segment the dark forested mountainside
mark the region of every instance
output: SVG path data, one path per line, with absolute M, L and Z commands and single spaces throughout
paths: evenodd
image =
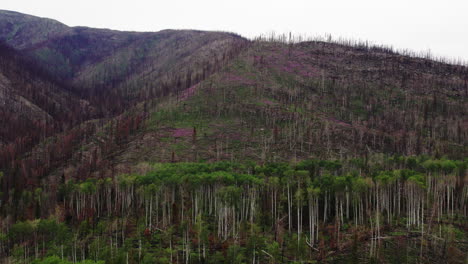
M 57 166 L 66 164 L 69 158 L 81 141 L 94 133 L 95 125 L 102 125 L 107 122 L 104 118 L 113 118 L 138 103 L 142 103 L 183 90 L 213 74 L 244 48 L 248 42 L 234 34 L 214 32 L 168 30 L 152 33 L 125 32 L 102 29 L 95 29 L 79 27 L 71 28 L 54 21 L 7 11 L 0 11 L 0 24 L 5 25 L 0 33 L 0 37 L 8 46 L 2 45 L 2 88 L 4 103 L 2 107 L 4 124 L 1 141 L 5 147 L 0 150 L 0 165 L 5 173 L 7 181 L 3 188 L 24 188 L 26 183 L 33 184 Z M 135 120 L 142 120 L 139 113 Z
M 234 34 L 228 33 L 187 30 L 166 30 L 158 32 L 129 32 L 81 27 L 68 27 L 58 22 L 8 11 L 0 11 L 0 25 L 6 25 L 0 33 L 0 39 L 12 47 L 20 51 L 38 64 L 53 77 L 72 86 L 76 93 L 96 104 L 103 115 L 110 116 L 120 113 L 134 103 L 160 96 L 176 89 L 183 89 L 201 80 L 221 67 L 228 57 L 232 57 L 247 44 L 246 40 Z
M 51 19 L 32 16 L 12 11 L 0 10 L 0 40 L 18 49 L 22 50 L 35 45 L 69 33 L 71 31 L 69 27 L 57 21 Z
M 0 119 L 2 123 L 0 130 L 0 144 L 2 148 L 0 152 L 7 151 L 12 155 L 17 151 L 22 152 L 33 145 L 57 132 L 63 131 L 73 127 L 90 118 L 93 114 L 93 110 L 87 101 L 81 99 L 56 82 L 42 70 L 11 48 L 0 42 L 0 98 L 1 112 Z
M 5 262 L 34 263 L 73 263 L 102 260 L 106 263 L 311 263 L 317 261 L 336 263 L 463 263 L 466 257 L 468 194 L 467 180 L 468 134 L 468 67 L 400 54 L 388 48 L 371 46 L 362 43 L 313 41 L 289 42 L 282 38 L 248 40 L 230 33 L 183 30 L 166 30 L 158 32 L 130 32 L 67 26 L 55 21 L 8 11 L 0 11 L 0 64 L 0 251 Z

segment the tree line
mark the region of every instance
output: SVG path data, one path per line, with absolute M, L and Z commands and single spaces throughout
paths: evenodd
M 177 163 L 155 164 L 144 174 L 123 174 L 113 178 L 90 179 L 83 181 L 71 180 L 61 185 L 55 194 L 45 186 L 30 192 L 25 190 L 16 203 L 18 210 L 36 212 L 19 214 L 16 222 L 12 222 L 5 213 L 2 222 L 3 229 L 2 252 L 23 261 L 53 255 L 76 262 L 87 259 L 103 260 L 107 263 L 215 263 L 219 260 L 218 251 L 233 258 L 223 263 L 240 263 L 247 260 L 256 263 L 283 263 L 284 259 L 302 261 L 309 259 L 325 260 L 331 250 L 339 251 L 351 248 L 357 241 L 350 234 L 370 242 L 366 250 L 368 259 L 378 259 L 384 257 L 378 248 L 387 238 L 388 229 L 400 229 L 418 239 L 420 259 L 432 250 L 431 256 L 437 259 L 447 253 L 447 243 L 453 243 L 442 231 L 451 226 L 466 226 L 468 194 L 466 182 L 467 161 L 432 159 L 426 156 L 409 157 L 394 156 L 385 158 L 338 160 L 305 160 L 295 164 L 279 163 L 266 164 L 225 162 L 209 163 Z

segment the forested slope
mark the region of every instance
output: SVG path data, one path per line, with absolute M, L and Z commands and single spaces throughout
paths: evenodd
M 0 97 L 1 113 L 0 117 L 2 124 L 0 132 L 0 156 L 4 157 L 3 153 L 7 151 L 10 155 L 15 156 L 16 152 L 20 153 L 30 150 L 30 147 L 42 140 L 54 134 L 75 126 L 93 116 L 95 111 L 86 100 L 81 99 L 57 83 L 38 66 L 33 64 L 26 58 L 8 46 L 0 43 Z
M 58 263 L 102 261 L 108 263 L 312 263 L 465 263 L 467 256 L 467 207 L 468 67 L 402 54 L 385 47 L 369 46 L 365 43 L 321 41 L 287 41 L 286 37 L 250 40 L 228 33 L 196 31 L 127 32 L 67 26 L 53 21 L 1 10 L 0 25 L 5 25 L 0 35 L 7 45 L 0 48 L 0 77 L 1 127 L 0 169 L 2 190 L 0 208 L 0 249 L 5 261 L 24 263 Z
M 69 27 L 56 21 L 9 11 L 0 11 L 0 24 L 3 29 L 0 33 L 0 39 L 42 67 L 42 69 L 57 80 L 67 84 L 78 94 L 98 106 L 102 116 L 111 117 L 120 113 L 133 104 L 166 94 L 174 89 L 183 89 L 192 82 L 196 83 L 220 68 L 226 59 L 233 56 L 246 45 L 247 41 L 239 36 L 231 33 L 198 31 L 194 30 L 165 30 L 157 32 L 131 32 L 81 27 Z
M 122 159 L 159 161 L 238 160 L 278 161 L 313 157 L 330 158 L 361 157 L 374 153 L 414 155 L 425 154 L 463 158 L 467 156 L 467 68 L 428 60 L 409 58 L 387 50 L 374 50 L 370 47 L 356 47 L 320 42 L 289 44 L 274 42 L 256 42 L 220 72 L 171 99 L 162 101 L 164 106 L 155 109 L 149 117 L 144 131 L 137 135 Z
M 113 263 L 279 263 L 321 261 L 329 263 L 463 263 L 466 259 L 466 212 L 467 208 L 466 161 L 432 160 L 425 157 L 397 157 L 385 158 L 376 156 L 368 160 L 357 159 L 343 160 L 305 160 L 296 164 L 276 163 L 265 164 L 224 162 L 210 163 L 184 163 L 146 164 L 145 173 L 120 175 L 113 178 L 89 179 L 85 181 L 68 181 L 59 185 L 57 189 L 47 186 L 23 193 L 15 208 L 8 210 L 23 210 L 21 216 L 3 236 L 2 245 L 5 254 L 11 254 L 19 261 L 27 262 L 32 258 L 54 255 L 77 261 L 87 258 Z

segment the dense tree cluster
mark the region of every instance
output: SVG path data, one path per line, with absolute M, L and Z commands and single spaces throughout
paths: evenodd
M 121 175 L 115 178 L 89 179 L 85 181 L 70 180 L 60 186 L 55 201 L 49 201 L 55 194 L 42 189 L 35 189 L 33 193 L 23 193 L 17 203 L 22 206 L 17 209 L 41 211 L 42 219 L 27 218 L 25 214 L 19 216 L 19 221 L 9 227 L 2 247 L 5 253 L 10 251 L 18 258 L 35 258 L 52 254 L 75 261 L 86 259 L 104 260 L 108 263 L 149 263 L 161 258 L 160 263 L 219 263 L 216 255 L 223 252 L 227 263 L 239 263 L 234 259 L 239 258 L 257 263 L 281 262 L 284 258 L 295 261 L 326 258 L 328 250 L 342 250 L 351 247 L 350 232 L 372 242 L 369 247 L 370 255 L 362 258 L 382 258 L 379 248 L 389 227 L 398 228 L 409 234 L 417 234 L 422 256 L 429 250 L 436 252 L 431 258 L 441 258 L 445 255 L 441 242 L 448 243 L 441 229 L 466 222 L 468 205 L 468 188 L 466 182 L 467 161 L 396 156 L 369 160 L 355 159 L 341 161 L 307 160 L 295 164 L 277 163 L 266 164 L 221 162 L 217 163 L 176 163 L 154 164 L 147 174 Z M 2 222 L 6 225 L 7 217 Z

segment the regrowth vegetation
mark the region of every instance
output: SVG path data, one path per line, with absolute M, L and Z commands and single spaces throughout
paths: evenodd
M 106 263 L 240 263 L 246 262 L 267 263 L 314 260 L 351 262 L 384 261 L 390 256 L 396 261 L 405 263 L 438 262 L 450 257 L 454 261 L 463 261 L 464 255 L 457 243 L 467 238 L 464 228 L 467 218 L 468 188 L 466 184 L 467 161 L 395 156 L 345 160 L 305 160 L 296 164 L 278 163 L 265 164 L 224 162 L 210 163 L 182 163 L 148 164 L 146 174 L 123 174 L 113 178 L 89 179 L 85 181 L 68 181 L 60 185 L 57 191 L 37 188 L 31 192 L 24 191 L 15 203 L 20 206 L 8 210 L 24 212 L 3 236 L 2 245 L 3 253 L 10 253 L 20 262 L 52 255 L 77 262 L 85 259 L 102 260 Z

